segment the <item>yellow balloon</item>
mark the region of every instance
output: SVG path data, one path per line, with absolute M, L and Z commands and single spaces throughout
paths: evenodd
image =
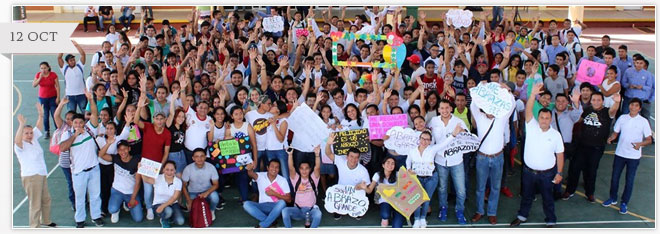
M 392 57 L 391 55 L 392 51 L 392 47 L 389 45 L 385 45 L 383 49 L 383 57 L 386 63 L 391 63 L 392 61 Z

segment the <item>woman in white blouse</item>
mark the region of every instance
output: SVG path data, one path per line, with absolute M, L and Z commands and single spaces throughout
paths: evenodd
M 167 161 L 163 166 L 162 173 L 155 179 L 146 176 L 142 177 L 144 181 L 150 184 L 153 184 L 154 190 L 153 208 L 156 214 L 160 217 L 160 221 L 163 228 L 170 228 L 170 221 L 178 225 L 183 225 L 185 220 L 181 209 L 178 203 L 179 196 L 181 195 L 182 181 L 175 176 L 176 170 L 176 164 L 172 161 Z

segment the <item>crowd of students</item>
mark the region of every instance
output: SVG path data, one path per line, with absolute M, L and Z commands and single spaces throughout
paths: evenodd
M 378 184 L 396 184 L 396 173 L 402 165 L 415 174 L 430 197 L 440 201 L 436 210 L 426 202 L 409 218 L 413 228 L 425 228 L 427 215 L 434 209 L 442 222 L 450 215 L 447 197 L 456 194 L 454 212 L 459 224 L 476 223 L 485 215 L 491 224 L 496 224 L 499 195 L 512 196 L 506 176 L 512 173 L 514 154 L 522 153 L 521 208 L 512 226 L 525 222 L 536 193 L 542 194 L 547 226 L 555 226 L 554 200 L 572 198 L 582 172 L 587 201 L 593 202 L 598 167 L 606 145 L 616 142 L 610 197 L 603 206 L 620 203 L 620 213 L 626 213 L 642 148 L 652 143 L 652 132 L 648 121 L 650 105 L 654 100 L 654 75 L 648 70 L 649 61 L 640 54 L 629 56 L 626 44 L 613 48 L 607 35 L 602 36 L 602 46 L 582 48 L 579 35 L 588 27 L 580 21 L 544 21 L 514 22 L 512 15 L 494 15 L 492 26 L 485 11 L 467 28 L 454 28 L 449 18 L 437 23 L 426 22 L 426 13 L 420 10 L 417 17 L 405 16 L 399 7 L 373 7 L 350 19 L 344 18 L 346 8 L 268 7 L 266 12 L 213 10 L 209 7 L 192 8 L 190 23 L 177 28 L 164 19 L 158 25 L 153 18 L 142 17 L 136 36 L 140 42 L 131 45 L 130 23 L 134 7 L 122 7 L 124 27 L 120 29 L 113 23 L 107 26 L 106 40 L 88 63 L 85 51 L 74 41 L 81 57 L 59 54 L 57 74 L 46 61 L 40 64 L 32 86 L 39 86 L 39 118 L 36 126 L 29 126 L 20 114 L 14 149 L 20 163 L 22 180 L 30 201 L 30 227 L 51 223 L 44 153 L 36 139 L 51 139 L 51 149 L 59 147 L 59 164 L 67 180 L 67 188 L 77 227 L 84 228 L 88 208 L 95 226 L 104 226 L 104 217 L 116 224 L 122 206 L 136 223 L 159 216 L 162 227 L 185 224 L 190 202 L 197 197 L 207 198 L 214 220 L 228 198 L 222 196 L 229 183 L 238 189 L 243 210 L 258 221 L 256 227 L 273 227 L 281 216 L 285 227 L 292 227 L 291 220 L 304 220 L 307 227 L 318 227 L 323 214 L 321 201 L 325 190 L 333 184 L 350 185 L 367 192 L 380 209 L 381 226 L 403 227 L 405 218 L 381 197 L 372 198 Z M 288 126 L 287 117 L 303 103 L 312 108 L 332 132 L 368 128 L 368 115 L 407 114 L 410 128 L 419 134 L 419 146 L 404 156 L 384 147 L 384 140 L 371 140 L 369 153 L 349 149 L 347 155 L 334 155 L 335 133 L 329 136 L 326 143 L 315 147 L 307 145 Z M 335 52 L 330 34 L 337 31 L 360 34 L 397 34 L 406 46 L 406 59 L 401 68 L 340 67 L 332 64 L 333 57 L 354 62 L 384 61 L 384 41 L 339 39 Z M 247 137 L 253 147 L 244 155 L 253 161 L 237 173 L 225 174 L 208 161 L 208 148 L 214 141 Z M 494 117 L 473 104 L 470 89 L 483 83 L 497 83 L 512 94 L 510 109 L 505 117 Z M 482 142 L 477 152 L 444 157 L 440 150 L 461 131 L 474 132 Z M 578 66 L 586 60 L 608 65 L 602 84 L 596 86 L 576 80 Z M 137 173 L 141 158 L 162 163 L 161 174 L 154 179 Z M 466 219 L 464 205 L 470 185 L 476 189 L 476 213 Z M 262 20 L 267 17 L 283 17 L 283 31 L 265 31 Z M 112 9 L 90 7 L 86 16 L 112 17 Z M 623 198 L 618 199 L 618 186 L 623 167 L 627 168 Z M 281 186 L 282 194 L 268 187 L 275 182 Z M 393 15 L 393 22 L 402 22 L 394 25 L 385 22 L 386 15 Z M 560 187 L 565 177 L 568 182 L 564 193 Z M 59 85 L 59 79 L 65 80 L 64 94 Z M 564 160 L 568 160 L 568 172 L 564 171 Z M 470 176 L 475 176 L 476 184 L 470 184 Z M 335 220 L 342 218 L 341 214 L 333 214 Z

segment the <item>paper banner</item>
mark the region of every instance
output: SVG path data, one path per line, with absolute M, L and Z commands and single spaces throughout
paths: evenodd
M 296 149 L 305 152 L 312 152 L 314 147 L 324 142 L 331 132 L 321 118 L 304 103 L 303 103 L 293 111 L 286 121 L 289 123 L 289 129 L 294 132 L 295 136 L 302 141 L 293 141 L 291 146 Z
M 155 179 L 158 175 L 160 171 L 161 167 L 161 163 L 151 160 L 148 159 L 143 157 L 140 162 L 140 166 L 138 169 L 138 173 L 142 175 L 150 177 Z
M 581 82 L 587 82 L 595 86 L 602 84 L 607 68 L 606 64 L 599 63 L 585 59 L 581 62 L 576 75 L 576 79 Z
M 354 148 L 358 149 L 360 153 L 369 152 L 370 148 L 369 141 L 369 129 L 358 129 L 356 130 L 342 131 L 336 133 L 335 143 L 333 144 L 334 154 L 337 155 L 347 155 L 349 149 Z
M 385 133 L 390 137 L 386 140 L 384 142 L 386 148 L 392 150 L 401 155 L 407 155 L 410 151 L 414 149 L 418 146 L 420 133 L 417 132 L 410 128 L 394 127 Z
M 474 134 L 467 132 L 460 132 L 446 147 L 442 152 L 442 157 L 450 157 L 456 155 L 460 155 L 478 150 L 480 144 L 480 140 L 478 136 Z
M 264 31 L 269 32 L 280 32 L 284 30 L 284 24 L 283 17 L 281 16 L 273 16 L 271 17 L 267 17 L 263 18 L 262 23 L 263 29 L 264 27 Z
M 266 190 L 270 189 L 281 195 L 283 195 L 285 194 L 279 184 L 276 181 L 274 182 L 266 188 Z M 273 202 L 277 202 L 279 199 L 275 196 L 270 196 Z
M 472 24 L 472 20 L 473 14 L 472 12 L 468 10 L 454 9 L 450 9 L 446 14 L 446 18 L 451 20 L 451 24 L 456 27 L 468 27 Z
M 369 201 L 364 190 L 356 190 L 354 186 L 348 185 L 333 185 L 327 189 L 326 194 L 325 202 L 324 206 L 327 212 L 348 215 L 352 217 L 358 217 L 362 216 L 366 213 L 369 206 Z
M 364 67 L 387 68 L 400 68 L 401 66 L 396 62 L 399 60 L 393 60 L 394 57 L 398 59 L 397 54 L 403 53 L 404 59 L 406 53 L 405 44 L 400 44 L 395 51 L 393 48 L 388 55 L 383 54 L 384 58 L 389 58 L 391 59 L 385 59 L 384 64 L 379 61 L 364 62 L 338 61 L 337 49 L 338 41 L 341 39 L 353 40 L 360 39 L 367 41 L 368 40 L 374 41 L 381 40 L 387 41 L 388 45 L 393 46 L 395 42 L 399 40 L 396 36 L 392 36 L 369 34 L 360 34 L 339 32 L 337 31 L 331 33 L 330 36 L 332 39 L 332 64 L 335 66 L 349 66 Z M 350 51 L 350 48 L 345 49 Z
M 241 138 L 217 141 L 209 147 L 209 152 L 210 156 L 207 160 L 218 169 L 222 169 L 221 174 L 227 174 L 239 172 L 243 169 L 245 165 L 252 163 L 252 159 L 249 154 L 251 150 L 250 138 L 248 136 Z
M 393 127 L 398 126 L 404 127 L 408 126 L 407 114 L 395 114 L 393 115 L 386 115 L 370 116 L 368 117 L 369 121 L 369 135 L 371 140 L 379 139 L 383 139 L 387 131 Z
M 485 84 L 481 83 L 476 87 L 470 88 L 470 93 L 472 97 L 472 104 L 475 104 L 485 112 L 485 113 L 493 115 L 498 118 L 506 117 L 505 115 L 511 110 L 513 103 L 511 102 L 512 96 L 507 90 L 501 87 L 499 83 L 492 82 Z
M 416 176 L 413 175 L 403 166 L 401 166 L 397 174 L 397 181 L 395 185 L 378 184 L 377 193 L 397 211 L 405 217 L 409 219 L 416 209 L 425 202 L 431 200 Z

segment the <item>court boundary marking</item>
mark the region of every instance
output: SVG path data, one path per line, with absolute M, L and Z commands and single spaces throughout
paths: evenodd
M 16 213 L 27 200 L 28 198 L 26 194 L 25 197 L 13 210 L 12 215 L 12 216 Z M 60 166 L 59 161 L 51 170 L 47 175 L 46 178 L 47 180 L 53 172 Z

